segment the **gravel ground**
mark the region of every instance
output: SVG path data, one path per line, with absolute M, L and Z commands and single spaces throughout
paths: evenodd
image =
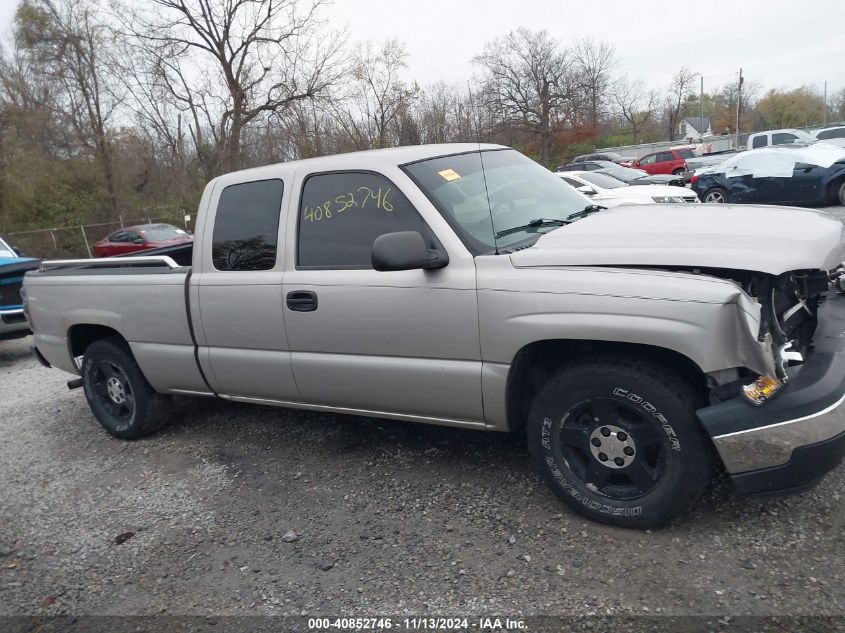
M 689 519 L 658 532 L 634 532 L 587 522 L 561 505 L 532 471 L 523 438 L 397 422 L 310 413 L 189 398 L 177 400 L 174 425 L 156 436 L 132 443 L 112 439 L 94 421 L 81 390 L 67 391 L 63 372 L 43 369 L 29 357 L 29 338 L 0 343 L 0 615 L 107 614 L 293 614 L 373 615 L 378 614 L 658 614 L 845 615 L 844 467 L 838 468 L 809 494 L 766 501 L 739 499 L 718 482 Z M 845 207 L 832 210 L 845 220 Z

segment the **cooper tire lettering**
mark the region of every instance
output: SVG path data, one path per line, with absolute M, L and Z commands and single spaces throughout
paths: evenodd
M 622 388 L 617 387 L 613 389 L 612 393 L 617 396 L 622 397 L 631 402 L 637 404 L 658 421 L 669 439 L 672 449 L 677 452 L 681 452 L 681 447 L 680 442 L 674 429 L 669 423 L 664 415 L 657 410 L 657 407 L 640 396 Z

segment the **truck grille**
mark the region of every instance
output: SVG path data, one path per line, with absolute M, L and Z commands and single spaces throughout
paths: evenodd
M 13 279 L 11 280 L 0 280 L 0 309 L 9 307 L 22 305 L 22 303 L 20 291 L 22 283 L 22 279 Z

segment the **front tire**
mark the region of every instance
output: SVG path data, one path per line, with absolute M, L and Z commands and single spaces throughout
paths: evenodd
M 574 366 L 555 374 L 538 393 L 531 406 L 527 424 L 529 449 L 541 475 L 563 501 L 578 512 L 596 521 L 623 527 L 644 529 L 662 526 L 690 510 L 702 494 L 712 477 L 713 465 L 709 441 L 695 420 L 696 398 L 691 387 L 658 366 L 626 359 L 611 359 Z
M 722 188 L 718 187 L 709 190 L 704 194 L 703 202 L 708 203 L 727 203 L 727 191 Z
M 170 398 L 156 392 L 145 378 L 125 341 L 118 337 L 110 337 L 93 342 L 86 350 L 82 361 L 81 372 L 85 394 L 91 409 L 97 419 L 110 434 L 121 439 L 132 440 L 154 433 L 167 425 L 170 415 Z

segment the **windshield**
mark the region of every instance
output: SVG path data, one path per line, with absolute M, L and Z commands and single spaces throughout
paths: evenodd
M 582 210 L 591 204 L 589 200 L 550 171 L 514 150 L 489 150 L 423 160 L 403 167 L 475 254 L 489 252 L 523 241 L 533 234 L 540 234 L 556 229 L 553 225 L 526 227 L 522 230 L 496 239 L 495 233 L 518 226 L 526 225 L 535 219 L 565 220 L 572 214 Z
M 627 186 L 626 184 L 618 179 L 610 175 L 594 173 L 595 172 L 586 172 L 581 174 L 580 173 L 580 178 L 603 189 L 613 189 Z
M 644 175 L 643 173 L 621 167 L 616 166 L 602 169 L 599 173 L 604 173 L 618 180 L 626 183 L 638 179 Z
M 187 237 L 187 232 L 172 225 L 151 225 L 138 231 L 147 239 L 145 240 L 152 242 L 165 241 L 182 237 Z
M 19 256 L 12 250 L 13 249 L 0 238 L 0 257 L 5 258 L 15 258 Z

